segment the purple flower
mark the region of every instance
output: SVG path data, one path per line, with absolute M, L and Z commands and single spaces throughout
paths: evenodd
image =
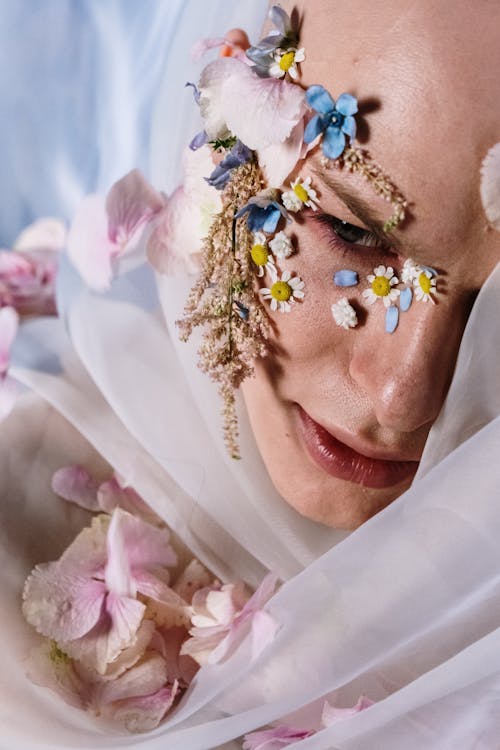
M 234 146 L 220 163 L 215 168 L 209 177 L 205 178 L 209 185 L 221 191 L 226 186 L 230 179 L 232 170 L 244 164 L 250 160 L 252 156 L 252 151 L 248 148 L 240 141 L 238 140 Z
M 346 135 L 352 140 L 356 134 L 356 123 L 353 115 L 358 111 L 358 107 L 356 98 L 346 93 L 342 93 L 336 103 L 322 85 L 311 85 L 306 92 L 306 100 L 312 109 L 318 113 L 310 120 L 305 129 L 304 142 L 309 144 L 319 136 L 323 134 L 322 149 L 326 157 L 330 159 L 337 159 L 343 152 L 346 145 Z
M 290 18 L 286 12 L 278 5 L 272 5 L 269 11 L 269 18 L 275 27 L 272 31 L 255 46 L 250 47 L 246 52 L 247 57 L 254 63 L 254 69 L 257 74 L 262 77 L 266 77 L 270 76 L 269 70 L 274 61 L 274 54 L 276 50 L 286 50 L 297 47 L 298 41 L 298 34 L 294 29 Z

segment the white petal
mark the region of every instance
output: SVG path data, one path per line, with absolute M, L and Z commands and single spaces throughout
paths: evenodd
M 500 231 L 500 142 L 492 147 L 488 152 L 482 163 L 481 170 L 481 174 L 480 191 L 483 208 L 489 221 L 495 229 Z

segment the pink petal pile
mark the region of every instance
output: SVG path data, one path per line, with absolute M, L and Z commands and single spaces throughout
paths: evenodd
M 116 476 L 99 482 L 84 467 L 76 465 L 62 468 L 53 475 L 52 488 L 63 498 L 95 513 L 90 526 L 83 529 L 58 560 L 36 566 L 26 581 L 23 596 L 23 614 L 43 638 L 31 655 L 28 674 L 32 681 L 55 691 L 69 704 L 114 722 L 131 732 L 147 732 L 159 724 L 189 685 L 201 664 L 226 659 L 251 631 L 253 655 L 257 656 L 274 635 L 277 626 L 263 607 L 275 590 L 275 576 L 268 576 L 252 597 L 241 582 L 223 585 L 195 558 L 181 569 L 167 528 L 135 491 Z

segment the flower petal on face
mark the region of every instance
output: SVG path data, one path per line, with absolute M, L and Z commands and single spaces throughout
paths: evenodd
M 387 308 L 385 319 L 385 329 L 387 333 L 393 333 L 396 329 L 398 324 L 399 318 L 399 310 L 396 306 L 392 305 Z
M 412 297 L 413 295 L 411 287 L 405 287 L 401 292 L 399 300 L 399 303 L 401 311 L 406 312 L 410 308 L 412 301 Z
M 308 144 L 314 141 L 324 130 L 326 126 L 325 120 L 321 115 L 317 114 L 307 123 L 304 132 L 304 136 L 303 138 L 304 142 Z
M 90 195 L 83 200 L 75 215 L 68 234 L 68 255 L 73 264 L 89 287 L 98 291 L 103 291 L 109 288 L 112 276 L 111 258 L 116 252 L 116 247 L 110 240 L 108 236 L 108 218 L 106 213 L 104 197 L 97 195 Z
M 4 307 L 0 309 L 0 375 L 4 375 L 8 368 L 11 347 L 17 334 L 19 318 L 15 309 L 11 307 Z
M 342 127 L 342 131 L 352 139 L 354 139 L 356 135 L 357 129 L 356 122 L 354 117 L 348 116 L 344 120 Z
M 481 171 L 480 192 L 482 205 L 488 220 L 496 230 L 500 230 L 500 143 L 496 143 L 487 153 L 481 165 Z
M 247 67 L 242 63 L 232 58 L 223 58 L 208 64 L 203 70 L 200 77 L 199 86 L 200 96 L 199 100 L 200 112 L 204 122 L 204 128 L 210 141 L 224 137 L 229 134 L 222 105 L 223 91 L 228 79 L 239 67 L 234 66 Z
M 100 618 L 106 594 L 106 588 L 103 582 L 76 576 L 66 575 L 60 563 L 48 563 L 36 567 L 26 582 L 23 594 L 23 613 L 27 620 L 39 633 L 58 642 L 62 643 L 79 638 L 90 632 Z
M 108 231 L 109 239 L 114 243 L 130 239 L 139 226 L 147 222 L 165 206 L 165 199 L 149 184 L 138 170 L 134 169 L 114 184 L 108 193 L 106 200 L 106 209 L 108 216 Z
M 305 112 L 304 93 L 300 86 L 273 78 L 260 78 L 252 72 L 251 68 L 237 61 L 232 61 L 240 67 L 228 79 L 223 89 L 222 108 L 227 125 L 231 132 L 252 150 L 260 150 L 272 144 L 284 142 L 290 135 L 293 129 L 302 118 Z
M 333 280 L 335 285 L 341 287 L 349 287 L 357 285 L 359 281 L 358 273 L 352 270 L 348 269 L 343 269 L 335 272 Z
M 55 472 L 52 478 L 51 485 L 53 491 L 58 495 L 64 499 L 73 502 L 89 511 L 96 512 L 100 510 L 97 498 L 97 492 L 99 484 L 88 472 L 84 467 L 77 465 L 70 465 L 62 468 Z
M 328 91 L 322 85 L 311 85 L 306 91 L 306 101 L 314 110 L 322 114 L 330 113 L 335 107 L 335 103 Z
M 210 50 L 221 46 L 225 44 L 225 40 L 222 36 L 217 38 L 204 38 L 199 40 L 193 44 L 190 50 L 190 55 L 193 62 L 199 62 L 206 53 Z
M 328 126 L 324 135 L 322 143 L 322 150 L 326 157 L 330 159 L 335 159 L 339 157 L 344 150 L 346 142 L 345 135 L 338 127 L 332 126 Z
M 336 103 L 336 110 L 346 117 L 356 114 L 358 111 L 358 103 L 356 98 L 349 94 L 343 92 L 339 97 Z

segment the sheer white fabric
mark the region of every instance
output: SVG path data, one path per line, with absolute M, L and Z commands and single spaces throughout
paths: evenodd
M 158 279 L 158 298 L 153 273 L 144 267 L 124 271 L 106 296 L 87 291 L 66 263 L 59 274 L 61 320 L 38 320 L 25 325 L 16 347 L 14 375 L 39 395 L 26 396 L 1 428 L 1 491 L 0 606 L 4 667 L 0 673 L 0 747 L 4 750 L 127 748 L 201 750 L 241 747 L 240 735 L 272 722 L 299 723 L 320 714 L 324 698 L 339 706 L 351 706 L 362 692 L 376 702 L 372 707 L 317 733 L 299 744 L 305 750 L 423 750 L 494 750 L 498 747 L 500 675 L 500 572 L 499 533 L 500 359 L 500 265 L 480 292 L 465 331 L 453 382 L 441 415 L 431 432 L 417 479 L 407 493 L 348 537 L 298 517 L 276 494 L 267 476 L 241 407 L 243 461 L 233 462 L 225 455 L 213 385 L 196 369 L 196 344 L 179 344 L 174 325 L 191 280 Z M 255 586 L 269 569 L 278 572 L 284 583 L 267 608 L 281 626 L 272 644 L 254 661 L 247 639 L 225 664 L 204 667 L 171 719 L 149 735 L 129 737 L 108 729 L 27 680 L 23 661 L 33 637 L 20 612 L 21 585 L 35 562 L 56 558 L 86 516 L 48 492 L 51 471 L 74 460 L 102 472 L 107 463 L 126 477 L 192 550 L 222 578 L 241 577 Z M 166 187 L 175 164 L 162 155 L 158 164 Z M 162 103 L 171 96 L 163 90 Z

